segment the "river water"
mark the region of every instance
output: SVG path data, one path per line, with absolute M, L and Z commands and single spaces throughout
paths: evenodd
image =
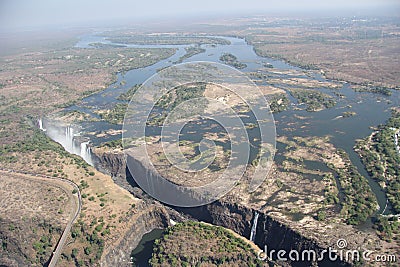
M 347 83 L 343 83 L 342 89 L 313 88 L 333 96 L 337 102 L 336 107 L 317 112 L 308 112 L 304 110 L 299 110 L 295 100 L 289 96 L 290 100 L 295 103 L 287 110 L 274 115 L 278 136 L 321 136 L 329 135 L 333 144 L 338 148 L 344 149 L 349 155 L 352 162 L 358 169 L 361 174 L 367 178 L 373 191 L 377 197 L 380 207 L 380 212 L 384 209 L 386 202 L 386 196 L 377 183 L 370 178 L 359 158 L 353 149 L 356 139 L 364 138 L 372 132 L 369 126 L 376 126 L 386 121 L 390 115 L 390 107 L 399 105 L 400 91 L 393 91 L 391 96 L 386 96 L 370 93 L 354 92 Z M 173 48 L 177 49 L 176 53 L 171 57 L 150 66 L 118 74 L 117 81 L 102 92 L 94 94 L 85 98 L 79 103 L 64 109 L 68 111 L 77 110 L 89 114 L 95 118 L 99 118 L 94 110 L 110 108 L 120 101 L 115 98 L 125 92 L 134 85 L 143 83 L 160 69 L 170 66 L 185 54 L 185 48 L 190 45 L 129 45 L 124 46 L 136 48 Z M 288 64 L 283 61 L 270 58 L 259 57 L 255 53 L 252 46 L 248 45 L 244 39 L 229 37 L 220 37 L 230 41 L 230 45 L 201 45 L 206 51 L 184 60 L 183 62 L 198 61 L 205 61 L 220 62 L 219 57 L 224 53 L 230 53 L 236 56 L 239 61 L 247 64 L 243 72 L 252 72 L 261 69 L 265 69 L 264 64 L 269 63 L 277 71 L 294 70 L 305 73 L 290 77 L 307 78 L 311 77 L 320 81 L 328 81 L 318 73 L 312 73 Z M 91 144 L 96 145 L 106 141 L 121 138 L 121 135 L 111 135 L 100 138 L 87 133 L 97 133 L 109 130 L 121 130 L 121 126 L 102 121 L 84 122 L 77 125 L 82 135 L 90 138 Z M 82 35 L 75 47 L 97 49 L 90 46 L 91 43 L 115 44 L 102 37 L 95 34 Z M 355 116 L 340 119 L 336 118 L 346 111 L 357 112 Z M 281 160 L 284 147 L 278 142 L 276 160 Z M 280 74 L 274 76 L 282 79 L 288 78 L 287 74 Z M 334 94 L 335 90 L 345 97 L 340 98 Z M 64 141 L 51 137 L 62 144 L 71 141 Z M 389 207 L 385 212 L 391 212 Z M 286 89 L 282 84 L 281 88 Z M 313 167 L 311 162 L 309 167 Z
M 165 230 L 161 229 L 155 229 L 150 232 L 145 234 L 142 238 L 138 245 L 131 253 L 131 262 L 133 266 L 140 267 L 145 267 L 150 266 L 148 262 L 151 259 L 153 250 L 154 241 L 157 239 L 161 238 Z

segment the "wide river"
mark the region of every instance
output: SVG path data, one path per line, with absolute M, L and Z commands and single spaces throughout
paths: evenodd
M 349 155 L 352 162 L 358 169 L 361 174 L 367 178 L 377 198 L 382 212 L 386 204 L 386 199 L 385 195 L 376 182 L 370 178 L 360 160 L 359 156 L 354 151 L 355 140 L 368 136 L 372 131 L 370 127 L 384 123 L 390 115 L 390 107 L 399 105 L 400 91 L 392 91 L 392 96 L 385 96 L 377 94 L 356 92 L 350 88 L 348 84 L 344 83 L 341 89 L 313 88 L 333 96 L 337 101 L 337 105 L 333 108 L 317 112 L 309 112 L 295 108 L 297 102 L 289 96 L 289 98 L 295 105 L 291 105 L 288 110 L 274 114 L 278 136 L 325 136 L 329 135 L 333 144 L 338 148 L 344 149 Z M 133 86 L 144 82 L 158 70 L 172 65 L 176 61 L 185 54 L 185 48 L 190 45 L 125 45 L 136 48 L 176 48 L 177 52 L 168 59 L 162 60 L 153 65 L 139 69 L 135 69 L 119 74 L 116 82 L 103 91 L 84 98 L 80 103 L 66 108 L 67 111 L 78 110 L 99 118 L 93 111 L 97 109 L 111 108 L 117 102 L 116 97 Z M 269 58 L 260 57 L 255 54 L 253 47 L 247 44 L 244 39 L 229 37 L 220 37 L 230 41 L 230 45 L 201 45 L 206 51 L 188 58 L 182 62 L 199 61 L 205 61 L 220 62 L 219 57 L 224 53 L 230 53 L 236 56 L 239 61 L 247 64 L 243 72 L 252 72 L 261 69 L 265 69 L 264 64 L 269 62 L 275 70 L 296 70 L 302 72 L 301 68 L 292 66 L 282 61 Z M 121 130 L 121 126 L 101 121 L 95 122 L 84 122 L 79 125 L 80 131 L 86 133 L 103 131 L 111 129 Z M 91 43 L 115 44 L 105 38 L 94 34 L 82 36 L 76 46 L 80 48 L 97 49 L 90 46 Z M 87 135 L 94 146 L 106 141 L 121 138 L 120 134 L 99 138 Z M 345 111 L 354 111 L 358 115 L 342 119 L 336 119 Z M 283 146 L 278 143 L 278 152 L 276 156 L 276 161 L 281 161 Z M 318 73 L 310 73 L 313 78 L 320 81 L 328 81 Z M 297 78 L 309 78 L 310 72 L 298 75 Z M 322 169 L 319 163 L 315 166 L 311 163 L 305 167 Z M 333 93 L 339 91 L 345 97 L 340 99 Z M 62 144 L 69 140 L 58 140 L 61 136 L 54 139 Z M 279 78 L 284 79 L 289 76 L 280 73 Z M 78 150 L 76 154 L 84 153 L 85 149 Z M 389 207 L 385 212 L 391 212 Z

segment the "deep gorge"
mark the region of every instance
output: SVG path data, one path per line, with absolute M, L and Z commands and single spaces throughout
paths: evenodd
M 169 218 L 179 221 L 185 218 L 200 221 L 227 228 L 232 230 L 244 237 L 249 238 L 255 210 L 250 208 L 223 200 L 219 200 L 210 204 L 198 207 L 191 208 L 171 207 L 165 206 L 165 209 L 158 209 L 155 211 L 150 204 L 148 211 L 143 213 L 143 216 L 133 225 L 123 245 L 118 245 L 118 249 L 126 250 L 124 254 L 129 255 L 131 249 L 137 245 L 144 234 L 156 228 L 169 226 Z M 319 252 L 327 248 L 319 246 L 317 241 L 305 237 L 300 233 L 293 230 L 288 226 L 274 219 L 267 214 L 260 212 L 256 229 L 255 244 L 263 249 L 266 244 L 269 251 L 273 249 L 286 251 L 295 250 L 300 252 L 304 250 L 313 250 Z M 100 169 L 109 173 L 113 178 L 116 183 L 127 189 L 127 181 L 132 187 L 129 191 L 138 197 L 147 199 L 148 203 L 159 203 L 142 192 L 134 181 L 126 166 L 124 153 L 107 152 L 97 153 L 95 149 L 94 155 L 98 160 Z M 317 263 L 322 266 L 351 266 L 351 264 L 337 260 L 331 262 L 327 257 L 324 260 Z M 311 266 L 312 262 L 304 261 L 306 262 L 293 262 L 289 264 L 292 266 Z M 142 173 L 146 170 L 138 170 Z M 106 258 L 112 258 L 110 254 Z

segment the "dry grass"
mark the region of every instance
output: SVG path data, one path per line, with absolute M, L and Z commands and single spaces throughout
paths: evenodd
M 0 171 L 0 223 L 1 235 L 8 249 L 2 252 L 6 258 L 0 257 L 0 261 L 7 260 L 7 254 L 11 261 L 26 256 L 30 266 L 39 266 L 50 257 L 51 250 L 53 251 L 62 232 L 70 219 L 71 219 L 75 212 L 77 200 L 72 194 L 72 186 L 64 182 L 27 175 Z M 50 242 L 43 255 L 34 246 L 45 236 L 49 238 Z M 16 249 L 16 244 L 21 249 L 22 253 L 18 253 L 18 249 Z
M 108 227 L 110 231 L 102 237 L 105 247 L 112 248 L 115 241 L 129 229 L 133 222 L 129 219 L 134 211 L 133 207 L 141 201 L 132 197 L 130 193 L 116 185 L 110 177 L 82 164 L 82 160 L 75 160 L 77 157 L 61 153 L 59 149 L 40 151 L 20 150 L 18 145 L 29 142 L 33 133 L 31 119 L 46 114 L 96 91 L 102 90 L 115 79 L 116 72 L 152 64 L 173 54 L 174 49 L 126 49 L 122 48 L 80 49 L 71 47 L 75 38 L 58 39 L 61 35 L 55 35 L 54 39 L 48 38 L 43 43 L 35 37 L 28 49 L 16 49 L 0 56 L 0 103 L 0 138 L 2 146 L 14 147 L 11 151 L 3 150 L 0 164 L 2 168 L 67 178 L 80 185 L 82 181 L 86 186 L 81 190 L 82 196 L 85 195 L 80 220 L 87 234 L 92 234 L 99 223 L 91 225 L 94 220 L 104 222 L 104 230 Z M 63 226 L 69 218 L 68 194 L 72 193 L 72 188 L 59 192 L 57 183 L 32 182 L 28 179 L 23 180 L 1 177 L 2 191 L 1 217 L 17 217 L 16 221 L 21 224 L 21 218 L 29 216 L 37 216 Z M 69 245 L 64 248 L 64 253 L 69 256 L 74 248 L 78 249 L 78 258 L 88 260 L 94 252 L 86 258 L 82 249 L 88 246 L 86 239 L 68 240 Z M 71 266 L 72 262 L 63 260 L 59 266 Z M 26 243 L 32 244 L 36 237 L 26 237 Z M 24 248 L 22 240 L 15 245 Z M 51 191 L 47 192 L 47 188 L 56 188 Z M 56 148 L 56 144 L 48 147 Z M 64 199 L 60 199 L 63 193 Z
M 69 48 L 46 52 L 21 53 L 0 58 L 0 65 L 2 70 L 0 74 L 0 84 L 4 85 L 1 91 L 2 99 L 2 106 L 1 110 L 5 110 L 12 105 L 18 105 L 29 108 L 31 112 L 38 113 L 78 99 L 89 93 L 102 90 L 115 79 L 114 73 L 125 70 L 153 64 L 163 58 L 169 57 L 174 53 L 174 49 L 127 49 L 123 48 L 113 49 L 89 49 Z
M 41 218 L 47 221 L 51 221 L 53 225 L 63 226 L 69 221 L 70 215 L 75 209 L 75 202 L 72 196 L 71 192 L 73 188 L 69 185 L 55 180 L 51 181 L 38 177 L 20 174 L 1 172 L 0 187 L 0 205 L 1 217 L 16 223 L 23 222 L 24 218 L 28 218 L 32 217 Z
M 399 68 L 398 64 L 400 52 L 400 28 L 392 24 L 379 24 L 372 26 L 353 25 L 341 29 L 322 25 L 318 29 L 317 24 L 312 27 L 305 24 L 298 26 L 288 26 L 261 28 L 254 32 L 245 34 L 250 43 L 254 45 L 257 53 L 264 56 L 280 57 L 296 65 L 307 66 L 321 70 L 327 77 L 359 84 L 364 83 L 370 83 L 377 86 L 400 87 Z M 375 32 L 378 31 L 383 32 L 383 35 L 371 37 L 366 33 L 367 38 L 360 36 L 360 32 Z

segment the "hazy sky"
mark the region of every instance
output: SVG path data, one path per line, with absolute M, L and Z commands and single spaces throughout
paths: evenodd
M 201 17 L 209 15 L 214 16 L 218 14 L 248 14 L 253 12 L 259 14 L 271 12 L 281 14 L 315 10 L 323 11 L 338 10 L 351 10 L 355 12 L 369 8 L 375 8 L 379 9 L 390 6 L 391 12 L 400 14 L 400 0 L 296 0 L 277 0 L 273 1 L 267 0 L 185 0 L 115 0 L 111 1 L 99 0 L 0 0 L 0 28 L 4 30 L 21 27 L 53 26 L 62 24 L 66 25 L 89 24 L 102 20 L 111 21 L 120 21 L 124 19 L 133 21 L 146 19 L 159 20 L 183 16 L 190 17 L 197 16 Z

